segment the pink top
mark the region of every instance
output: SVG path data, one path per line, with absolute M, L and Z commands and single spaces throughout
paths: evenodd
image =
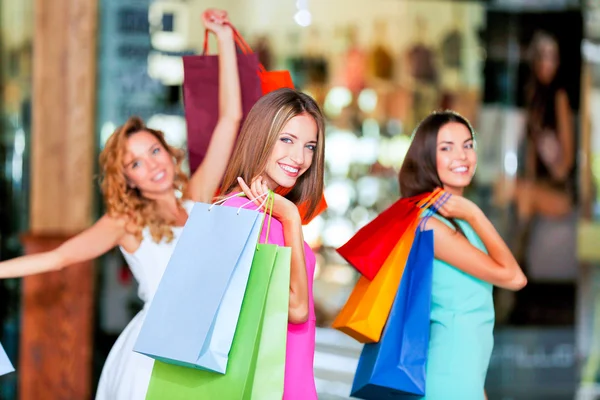
M 313 283 L 316 260 L 314 253 L 308 244 L 304 243 L 304 247 L 308 280 L 309 300 L 309 316 L 308 321 L 302 324 L 288 324 L 288 329 L 286 353 L 286 361 L 283 400 L 317 400 L 317 396 L 313 369 L 315 349 L 315 334 L 316 320 L 314 308 Z M 260 242 L 285 246 L 282 223 L 273 217 L 271 223 L 268 241 L 265 241 L 267 226 L 266 220 L 262 231 Z M 246 197 L 236 197 L 226 201 L 224 205 L 235 207 L 240 207 L 249 201 Z M 243 207 L 247 209 L 256 209 L 256 205 L 252 203 Z

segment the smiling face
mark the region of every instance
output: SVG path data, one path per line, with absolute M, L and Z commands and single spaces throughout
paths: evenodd
M 237 178 L 241 178 L 247 183 L 253 182 L 256 178 L 261 177 L 271 190 L 279 188 L 278 193 L 283 195 L 290 201 L 297 205 L 303 205 L 307 218 L 311 217 L 321 202 L 323 190 L 325 132 L 323 115 L 314 99 L 307 95 L 294 89 L 282 88 L 266 94 L 257 101 L 246 117 L 223 179 L 220 193 L 227 194 L 240 190 Z
M 437 173 L 443 185 L 444 189 L 450 193 L 461 195 L 466 187 L 470 184 L 476 168 L 477 162 L 477 158 L 474 146 L 474 141 L 470 131 L 464 124 L 456 122 L 449 122 L 441 127 L 438 132 L 437 139 L 436 161 L 437 167 Z
M 296 183 L 297 179 L 301 176 L 309 169 L 312 164 L 317 146 L 318 132 L 318 128 L 314 118 L 306 113 L 303 113 L 292 118 L 285 124 L 277 139 L 272 152 L 268 160 L 265 171 L 265 178 L 270 189 L 274 189 L 280 186 L 287 188 L 293 187 Z
M 172 155 L 168 152 L 155 135 L 147 131 L 143 130 L 130 135 L 127 140 L 127 151 L 124 156 L 123 162 L 125 175 L 130 187 L 138 189 L 144 197 L 151 198 L 155 198 L 167 193 L 172 193 L 175 175 L 175 165 Z

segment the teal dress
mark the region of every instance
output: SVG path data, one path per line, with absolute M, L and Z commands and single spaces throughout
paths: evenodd
M 495 317 L 492 293 L 492 285 L 465 273 L 446 263 L 436 259 L 433 265 L 433 278 L 429 349 L 426 373 L 426 400 L 483 400 L 486 375 L 493 347 L 493 330 Z M 468 223 L 458 220 L 457 222 L 472 245 L 487 253 L 482 241 Z M 435 214 L 435 217 L 452 227 L 449 221 Z

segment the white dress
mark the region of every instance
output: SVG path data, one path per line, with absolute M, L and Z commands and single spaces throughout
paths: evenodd
M 174 239 L 168 243 L 164 241 L 157 243 L 152 239 L 148 228 L 143 229 L 143 239 L 138 249 L 132 254 L 120 248 L 122 253 L 139 285 L 138 295 L 144 303 L 144 307 L 131 321 L 117 339 L 108 356 L 102 371 L 96 395 L 96 400 L 145 400 L 154 362 L 151 358 L 132 351 L 138 336 L 151 300 L 154 295 L 174 249 L 183 227 L 173 227 Z M 186 200 L 183 204 L 189 215 L 194 203 Z

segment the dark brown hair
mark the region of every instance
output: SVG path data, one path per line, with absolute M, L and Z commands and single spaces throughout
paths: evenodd
M 467 127 L 473 140 L 474 138 L 474 131 L 468 120 L 457 113 L 450 110 L 434 112 L 421 121 L 413 133 L 412 141 L 400 170 L 399 177 L 400 192 L 402 197 L 410 197 L 425 193 L 431 192 L 438 188 L 443 188 L 443 184 L 439 177 L 437 169 L 437 145 L 438 133 L 443 126 L 449 123 L 459 123 Z M 462 232 L 456 221 L 450 220 L 458 231 Z

